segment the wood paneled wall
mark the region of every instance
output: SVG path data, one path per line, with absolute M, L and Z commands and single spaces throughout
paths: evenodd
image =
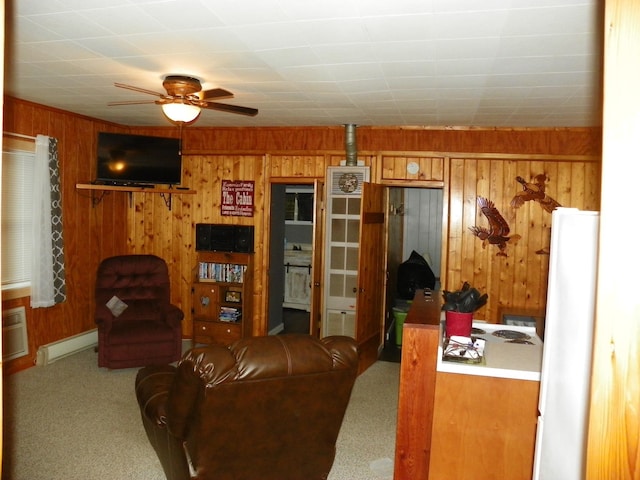
M 356 131 L 358 152 L 392 151 L 397 152 L 466 152 L 563 155 L 601 155 L 601 128 L 485 128 L 463 127 L 375 127 L 359 126 Z M 266 152 L 311 152 L 344 151 L 344 127 L 340 126 L 323 127 L 200 128 L 190 127 L 184 131 L 185 148 L 195 153 L 251 151 Z
M 423 155 L 419 156 L 407 154 L 403 155 L 399 155 L 391 153 L 383 153 L 381 156 L 381 173 L 377 177 L 380 183 L 384 183 L 389 185 L 396 184 L 406 185 L 407 183 L 426 182 L 425 186 L 441 187 L 444 181 L 445 167 L 445 158 L 437 156 Z M 408 173 L 408 165 L 415 163 L 418 167 L 417 173 Z
M 46 134 L 58 138 L 63 186 L 63 207 L 68 289 L 68 301 L 56 307 L 29 311 L 30 357 L 8 363 L 31 365 L 38 346 L 93 328 L 93 286 L 98 263 L 105 257 L 125 253 L 154 253 L 166 259 L 170 266 L 173 301 L 186 310 L 190 309 L 190 285 L 195 264 L 194 227 L 198 222 L 254 225 L 256 242 L 254 300 L 254 333 L 264 332 L 268 281 L 267 261 L 269 244 L 266 236 L 270 183 L 293 179 L 310 181 L 323 178 L 327 165 L 337 165 L 344 157 L 344 127 L 207 128 L 189 127 L 183 130 L 184 171 L 182 184 L 198 192 L 194 195 L 171 195 L 171 210 L 158 193 L 107 193 L 94 206 L 98 193 L 74 188 L 94 178 L 96 132 L 109 131 L 178 136 L 180 131 L 175 127 L 147 128 L 120 126 L 5 96 L 5 130 L 26 135 Z M 359 158 L 371 165 L 374 181 L 387 184 L 424 186 L 424 177 L 406 178 L 406 161 L 417 158 L 444 189 L 448 237 L 443 240 L 443 250 L 459 252 L 463 255 L 447 255 L 452 263 L 446 282 L 453 284 L 467 278 L 480 288 L 488 287 L 492 304 L 486 307 L 485 316 L 493 315 L 499 303 L 538 305 L 544 286 L 546 257 L 528 255 L 543 244 L 549 220 L 531 205 L 513 213 L 505 206 L 518 187 L 513 178 L 518 174 L 528 179 L 539 171 L 549 174 L 549 193 L 568 206 L 598 208 L 599 163 L 583 157 L 600 155 L 600 129 L 518 129 L 357 127 Z M 468 233 L 468 226 L 484 221 L 475 217 L 474 202 L 476 194 L 488 195 L 512 223 L 512 230 L 525 237 L 516 247 L 510 247 L 507 259 L 495 257 L 491 249 L 482 250 L 477 239 Z M 254 217 L 222 217 L 219 212 L 221 179 L 255 181 Z M 183 327 L 185 336 L 190 335 L 192 327 L 189 316 Z
M 530 200 L 518 208 L 511 206 L 511 201 L 517 193 L 523 191 L 522 185 L 515 180 L 518 175 L 530 183 L 536 175 L 546 174 L 546 193 L 564 206 L 588 210 L 599 210 L 599 191 L 600 163 L 597 157 L 565 158 L 552 157 L 534 159 L 509 155 L 500 157 L 450 158 L 450 174 L 448 208 L 448 247 L 446 251 L 446 276 L 443 287 L 450 290 L 458 289 L 465 280 L 490 296 L 487 305 L 477 312 L 476 317 L 495 323 L 500 321 L 498 311 L 502 308 L 524 309 L 536 313 L 544 313 L 545 308 L 551 224 L 551 214 L 543 209 L 539 203 Z M 510 235 L 521 237 L 507 243 L 506 256 L 497 256 L 499 249 L 494 245 L 486 245 L 468 229 L 473 226 L 489 228 L 488 221 L 477 206 L 478 196 L 490 199 L 510 226 Z
M 75 190 L 76 183 L 85 182 L 94 177 L 95 138 L 98 131 L 125 131 L 124 127 L 27 102 L 5 97 L 4 110 L 4 131 L 31 136 L 42 134 L 57 138 L 61 175 L 67 294 L 67 302 L 48 308 L 29 309 L 29 298 L 14 299 L 7 303 L 3 301 L 3 308 L 18 305 L 26 305 L 30 355 L 5 363 L 5 374 L 34 365 L 37 347 L 94 328 L 92 287 L 98 262 L 102 257 L 127 252 L 127 231 L 126 220 L 127 196 L 106 195 L 101 203 L 94 207 L 89 192 Z
M 328 164 L 328 160 L 327 155 L 323 154 L 312 155 L 306 154 L 295 155 L 277 154 L 269 154 L 266 167 L 266 174 L 269 179 L 323 179 L 325 175 Z
M 171 209 L 162 196 L 152 192 L 135 194 L 132 208 L 127 209 L 128 250 L 137 253 L 153 253 L 165 259 L 168 263 L 171 281 L 172 303 L 180 307 L 187 314 L 183 329 L 184 336 L 191 336 L 193 327 L 190 314 L 191 306 L 191 285 L 197 273 L 197 262 L 195 248 L 195 224 L 200 223 L 250 225 L 254 226 L 257 247 L 253 265 L 264 265 L 263 256 L 269 253 L 260 244 L 263 237 L 264 193 L 263 183 L 264 157 L 259 155 L 184 155 L 183 160 L 183 185 L 196 191 L 196 195 L 178 193 L 171 196 Z M 254 180 L 254 217 L 233 217 L 221 215 L 221 180 Z M 254 295 L 254 312 L 259 311 L 262 290 L 258 288 Z M 259 332 L 265 328 L 263 315 L 254 322 L 254 328 Z M 254 289 L 260 286 L 259 282 L 254 282 Z

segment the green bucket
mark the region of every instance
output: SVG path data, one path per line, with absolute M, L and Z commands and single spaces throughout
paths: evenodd
M 396 343 L 397 346 L 401 346 L 402 344 L 403 326 L 408 313 L 407 311 L 398 309 L 393 307 L 393 313 L 395 325 L 395 329 Z

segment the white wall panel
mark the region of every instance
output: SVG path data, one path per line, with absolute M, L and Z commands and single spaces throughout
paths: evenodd
M 439 189 L 407 188 L 405 192 L 403 261 L 407 259 L 413 250 L 425 256 L 437 278 L 440 277 L 442 228 L 443 191 Z

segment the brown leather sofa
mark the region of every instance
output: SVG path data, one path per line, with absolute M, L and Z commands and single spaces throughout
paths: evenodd
M 167 263 L 163 259 L 154 255 L 123 255 L 106 258 L 102 261 L 97 272 L 95 290 L 95 321 L 98 328 L 98 366 L 112 369 L 138 367 L 154 364 L 159 365 L 170 363 L 180 359 L 182 352 L 182 335 L 181 322 L 184 315 L 178 307 L 170 303 L 170 287 Z M 109 308 L 108 303 L 114 296 L 128 306 L 118 315 L 114 315 L 114 307 Z
M 203 480 L 305 480 L 326 479 L 334 462 L 336 441 L 350 397 L 358 368 L 358 353 L 355 341 L 349 337 L 329 337 L 319 340 L 304 333 L 274 336 L 244 338 L 227 347 L 219 346 L 198 347 L 187 352 L 176 368 L 170 365 L 145 367 L 139 371 L 136 380 L 136 393 L 146 434 L 158 455 L 168 480 L 198 479 Z

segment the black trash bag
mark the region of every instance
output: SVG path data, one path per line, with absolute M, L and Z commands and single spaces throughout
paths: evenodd
M 443 295 L 444 302 L 442 306 L 442 310 L 449 311 L 456 311 L 462 313 L 468 313 L 473 312 L 485 305 L 488 299 L 488 294 L 481 294 L 476 288 L 472 288 L 468 282 L 464 282 L 463 286 L 460 290 L 452 292 L 444 290 Z
M 397 293 L 399 298 L 409 300 L 414 298 L 416 290 L 426 288 L 435 289 L 436 278 L 427 261 L 419 254 L 413 250 L 409 259 L 399 265 L 397 277 Z

